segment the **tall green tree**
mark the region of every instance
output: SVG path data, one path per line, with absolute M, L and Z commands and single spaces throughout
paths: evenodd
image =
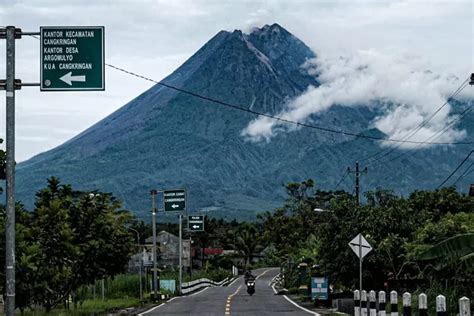
M 62 185 L 58 179 L 53 177 L 48 180 L 47 187 L 39 191 L 36 196 L 35 208 L 31 214 L 20 212 L 25 217 L 17 223 L 17 263 L 18 277 L 17 303 L 20 308 L 36 305 L 45 307 L 48 311 L 63 302 L 81 286 L 91 284 L 96 280 L 114 276 L 125 271 L 133 244 L 133 239 L 127 228 L 132 220 L 131 214 L 122 209 L 120 204 L 111 194 L 98 192 L 83 192 L 75 191 L 68 185 Z
M 239 254 L 244 261 L 245 265 L 247 266 L 252 263 L 255 254 L 263 249 L 259 232 L 256 225 L 248 223 L 241 226 L 237 232 L 236 231 L 234 242 L 232 246 Z

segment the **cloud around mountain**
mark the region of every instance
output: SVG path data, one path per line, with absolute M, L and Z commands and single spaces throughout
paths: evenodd
M 392 139 L 402 139 L 416 129 L 418 125 L 430 117 L 443 103 L 448 102 L 431 120 L 409 139 L 415 141 L 453 142 L 463 140 L 467 135 L 465 131 L 448 125 L 458 117 L 453 114 L 448 99 L 465 79 L 447 75 L 439 75 L 426 70 L 430 68 L 422 59 L 411 56 L 391 54 L 373 50 L 359 51 L 352 56 L 318 57 L 307 61 L 302 67 L 310 74 L 316 77 L 321 84 L 319 87 L 311 86 L 302 94 L 288 101 L 284 109 L 275 115 L 288 120 L 303 122 L 313 122 L 312 114 L 322 114 L 333 106 L 357 107 L 362 106 L 381 107 L 383 114 L 376 117 L 371 124 Z M 242 131 L 242 135 L 252 141 L 269 141 L 279 133 L 294 131 L 297 127 L 264 117 L 255 119 Z M 469 87 L 461 92 L 457 98 L 473 98 L 474 94 Z M 414 145 L 405 143 L 400 148 L 408 148 Z M 346 126 L 345 131 L 351 131 L 351 126 Z M 440 135 L 436 133 L 445 129 L 447 130 Z M 382 142 L 383 147 L 392 142 Z

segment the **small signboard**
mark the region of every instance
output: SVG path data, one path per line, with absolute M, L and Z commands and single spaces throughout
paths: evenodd
M 328 300 L 329 298 L 329 287 L 328 278 L 326 277 L 312 277 L 311 280 L 311 299 L 314 300 Z
M 204 216 L 200 215 L 197 216 L 195 215 L 188 217 L 188 227 L 189 231 L 194 232 L 204 231 Z
M 160 280 L 160 289 L 164 289 L 172 293 L 175 293 L 176 291 L 176 282 L 174 279 L 170 279 L 168 280 Z
M 349 245 L 356 255 L 361 259 L 365 257 L 373 248 L 363 236 L 363 235 L 359 233 L 354 239 L 349 242 Z
M 40 91 L 70 91 L 105 90 L 105 69 L 104 36 L 105 31 L 103 26 L 69 26 L 65 27 L 51 26 L 40 27 L 41 43 L 40 74 L 41 78 Z
M 181 190 L 168 190 L 164 191 L 163 195 L 164 207 L 165 212 L 182 212 L 186 211 L 186 195 L 185 190 L 179 189 Z

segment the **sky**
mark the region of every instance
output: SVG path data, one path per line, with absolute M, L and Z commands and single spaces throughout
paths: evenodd
M 397 112 L 393 110 L 372 124 L 394 137 L 398 137 L 419 121 L 460 83 L 453 78 L 463 79 L 474 71 L 474 3 L 470 0 L 430 1 L 383 1 L 340 1 L 336 0 L 314 1 L 176 1 L 139 1 L 80 1 L 70 0 L 10 1 L 0 0 L 0 26 L 13 25 L 25 31 L 39 31 L 39 26 L 58 25 L 105 26 L 106 62 L 160 81 L 184 62 L 214 35 L 221 30 L 241 29 L 247 31 L 256 26 L 279 23 L 313 49 L 320 58 L 305 65 L 309 71 L 319 65 L 324 78 L 324 91 L 317 92 L 310 87 L 306 93 L 289 103 L 283 115 L 305 120 L 309 114 L 325 109 L 311 101 L 316 95 L 325 104 L 331 103 L 322 95 L 341 87 L 336 75 L 345 77 L 344 90 L 359 83 L 359 90 L 352 89 L 348 95 L 359 96 L 359 103 L 372 97 L 401 103 L 406 110 Z M 61 144 L 102 119 L 153 85 L 153 84 L 106 67 L 106 90 L 102 92 L 40 92 L 38 87 L 26 87 L 16 93 L 16 160 L 22 161 Z M 16 77 L 24 82 L 39 82 L 39 41 L 29 36 L 16 41 Z M 394 86 L 400 79 L 406 82 L 415 82 L 417 88 L 424 80 L 430 84 L 425 93 L 430 102 L 422 102 L 411 94 L 403 98 L 406 90 L 391 90 L 386 93 L 379 92 Z M 451 118 L 448 106 L 438 120 L 419 134 L 424 138 Z M 0 139 L 5 137 L 5 98 L 0 99 Z M 268 127 L 250 136 L 269 139 L 273 137 L 273 123 Z M 5 42 L 0 40 L 0 73 L 5 74 Z M 445 137 L 450 140 L 466 139 L 462 132 L 454 129 Z M 392 129 L 393 123 L 408 117 L 406 129 Z M 367 71 L 356 75 L 354 70 L 363 65 Z M 249 128 L 263 122 L 252 121 Z M 358 102 L 352 101 L 346 104 L 353 107 Z M 429 69 L 433 74 L 426 74 L 424 69 Z M 338 102 L 344 99 L 341 92 Z M 385 77 L 382 82 L 376 78 Z

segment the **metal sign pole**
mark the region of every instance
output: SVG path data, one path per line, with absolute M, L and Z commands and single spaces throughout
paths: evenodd
M 362 234 L 359 234 L 359 258 L 360 260 L 359 275 L 360 280 L 359 285 L 360 289 L 360 293 L 362 293 L 362 263 L 363 259 L 362 254 Z
M 155 190 L 151 190 L 150 192 L 152 200 L 152 224 L 153 244 L 152 248 L 153 262 L 153 297 L 155 301 L 158 297 L 157 266 L 157 246 L 156 225 L 156 214 L 155 197 L 157 193 L 157 191 Z
M 182 293 L 182 287 L 181 289 L 182 283 L 182 241 L 182 214 L 179 214 L 179 286 L 178 288 L 180 296 Z
M 5 314 L 8 316 L 13 316 L 15 308 L 15 156 L 15 88 L 14 84 L 15 76 L 15 26 L 8 26 L 6 29 L 6 199 L 6 226 L 5 230 L 6 246 L 6 263 L 6 297 Z

